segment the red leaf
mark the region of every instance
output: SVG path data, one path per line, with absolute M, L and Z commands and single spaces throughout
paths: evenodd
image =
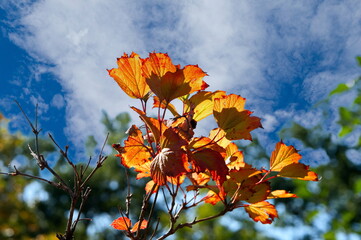
M 119 218 L 114 220 L 111 224 L 112 227 L 118 230 L 128 230 L 131 226 L 131 220 L 129 218 L 125 217 L 119 217 Z
M 212 179 L 217 182 L 217 183 L 220 187 L 226 179 L 226 177 L 228 173 L 228 168 L 225 163 L 224 159 L 220 153 L 214 150 L 210 149 L 202 149 L 192 154 L 192 158 L 196 173 L 197 172 L 205 172 L 207 169 L 211 173 Z

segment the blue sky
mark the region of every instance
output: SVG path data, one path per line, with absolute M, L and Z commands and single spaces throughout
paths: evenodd
M 361 74 L 354 59 L 361 51 L 361 2 L 357 0 L 335 1 L 278 1 L 215 1 L 211 0 L 187 1 L 124 1 L 114 0 L 70 1 L 5 0 L 0 3 L 1 30 L 0 41 L 1 84 L 0 93 L 0 111 L 12 120 L 12 128 L 24 130 L 26 126 L 12 99 L 17 99 L 29 113 L 34 113 L 34 104 L 39 103 L 40 120 L 44 131 L 52 131 L 61 145 L 73 143 L 79 146 L 88 135 L 95 135 L 99 140 L 104 139 L 104 130 L 100 123 L 101 111 L 105 110 L 112 116 L 128 110 L 129 106 L 137 103 L 127 97 L 108 75 L 106 69 L 116 67 L 116 58 L 133 50 L 145 58 L 150 51 L 167 52 L 176 64 L 197 64 L 210 75 L 205 78 L 211 90 L 225 90 L 230 93 L 235 93 L 247 98 L 247 108 L 263 119 L 264 129 L 257 132 L 264 143 L 274 142 L 277 130 L 286 122 L 295 119 L 307 124 L 316 122 L 319 115 L 311 110 L 311 106 L 322 98 L 339 83 L 350 81 Z

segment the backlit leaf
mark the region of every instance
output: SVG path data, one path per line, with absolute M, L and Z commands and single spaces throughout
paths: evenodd
M 290 193 L 284 190 L 274 190 L 276 191 L 272 191 L 268 197 L 268 199 L 281 198 L 297 198 L 297 195 L 292 193 Z
M 134 168 L 137 170 L 138 167 L 149 161 L 150 161 L 151 155 L 148 148 L 144 145 L 144 142 L 142 132 L 134 125 L 133 124 L 129 130 L 128 129 L 129 134 L 128 138 L 124 142 L 124 147 L 118 146 L 120 145 L 114 144 L 113 146 L 119 153 L 117 156 L 121 157 L 121 163 L 126 167 L 130 168 Z
M 298 163 L 299 161 L 302 157 L 298 152 L 293 146 L 289 146 L 285 145 L 282 141 L 276 144 L 275 149 L 272 153 L 270 160 L 270 170 L 273 171 L 281 171 L 283 167 L 287 166 L 293 163 Z
M 205 170 L 209 170 L 212 176 L 212 179 L 217 182 L 218 185 L 222 185 L 225 180 L 226 180 L 226 176 L 228 175 L 228 168 L 225 163 L 224 159 L 220 153 L 211 149 L 202 149 L 192 154 L 192 158 L 196 173 L 197 172 L 205 172 Z
M 252 204 L 251 204 L 245 207 L 245 209 L 249 215 L 253 220 L 257 222 L 259 221 L 264 224 L 271 224 L 274 219 L 274 218 L 278 217 L 278 214 L 276 209 L 275 206 L 265 201 L 264 201 L 256 203 Z
M 147 222 L 145 219 L 143 219 L 141 224 L 140 227 L 139 226 L 139 221 L 135 223 L 131 230 L 131 232 L 137 232 L 138 230 L 138 228 L 142 229 L 146 229 L 148 224 L 148 220 Z
M 318 181 L 318 175 L 314 172 L 309 170 L 309 167 L 301 163 L 294 163 L 287 166 L 283 167 L 281 171 L 279 172 L 278 176 L 292 178 L 309 181 Z
M 169 102 L 177 98 L 200 90 L 204 90 L 207 86 L 202 79 L 206 74 L 197 66 L 189 65 L 182 69 L 178 69 L 174 72 L 167 72 L 162 76 L 157 75 L 153 73 L 146 80 L 150 88 L 154 93 L 155 95 L 159 97 L 160 101 L 164 101 Z
M 221 129 L 225 131 L 227 139 L 232 140 L 237 140 L 241 139 L 252 140 L 250 132 L 253 130 L 262 126 L 258 117 L 250 116 L 252 112 L 244 109 L 246 99 L 234 94 L 230 94 L 223 98 L 218 98 L 214 100 L 213 114 L 216 120 L 218 125 Z
M 153 74 L 160 77 L 164 76 L 167 72 L 175 72 L 177 68 L 172 62 L 168 54 L 162 53 L 150 53 L 148 58 L 144 60 L 144 63 L 142 68 L 143 70 L 144 75 L 146 78 L 150 78 L 152 74 Z
M 119 217 L 119 218 L 114 220 L 111 224 L 112 227 L 118 230 L 128 230 L 131 226 L 131 220 L 129 218 L 125 217 Z
M 126 53 L 120 58 L 119 58 L 117 62 L 118 64 L 118 68 L 114 68 L 108 71 L 110 76 L 114 79 L 126 94 L 133 98 L 139 98 L 139 99 L 147 97 L 147 93 L 151 90 L 145 80 L 145 78 L 142 73 L 142 60 L 137 53 L 132 53 L 129 57 Z
M 205 118 L 213 113 L 213 111 L 214 99 L 219 98 L 226 96 L 226 92 L 222 91 L 210 92 L 205 91 L 201 91 L 193 95 L 189 100 L 189 104 L 194 107 L 194 112 L 195 112 L 194 116 L 194 120 L 199 121 Z

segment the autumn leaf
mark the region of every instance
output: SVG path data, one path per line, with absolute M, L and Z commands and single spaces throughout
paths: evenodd
M 128 131 L 129 136 L 124 142 L 124 148 L 119 145 L 115 144 L 113 146 L 118 152 L 117 156 L 121 158 L 121 162 L 125 167 L 138 169 L 137 168 L 142 165 L 149 161 L 150 161 L 151 155 L 148 148 L 144 144 L 143 136 L 141 131 L 133 124 Z
M 168 109 L 173 115 L 174 116 L 179 117 L 177 116 L 181 116 L 180 115 L 177 111 L 174 105 L 170 103 L 166 103 L 165 101 L 160 102 L 159 98 L 157 96 L 153 96 L 153 108 L 157 108 Z
M 253 113 L 244 109 L 246 99 L 234 94 L 230 94 L 223 98 L 218 98 L 214 100 L 213 114 L 216 120 L 218 125 L 221 129 L 225 131 L 225 135 L 227 139 L 232 140 L 237 140 L 241 139 L 252 140 L 250 132 L 255 129 L 261 127 L 260 118 L 252 116 L 249 116 Z
M 188 100 L 185 102 L 185 106 L 184 111 L 187 112 L 193 107 L 194 115 L 193 119 L 196 121 L 199 121 L 205 118 L 213 113 L 213 111 L 214 99 L 219 98 L 226 96 L 226 92 L 222 91 L 209 92 L 207 91 L 200 91 L 195 94 Z
M 162 53 L 150 53 L 148 58 L 144 60 L 144 63 L 142 67 L 143 73 L 146 78 L 150 78 L 153 73 L 157 76 L 161 77 L 165 75 L 165 73 L 170 72 L 175 72 L 178 67 L 179 69 L 179 66 L 175 66 L 172 62 L 170 56 L 169 58 L 168 54 Z
M 208 86 L 202 79 L 206 74 L 197 66 L 189 65 L 182 69 L 177 68 L 175 72 L 167 72 L 162 76 L 157 75 L 153 72 L 148 79 L 146 77 L 146 81 L 150 88 L 159 99 L 161 102 L 164 100 L 169 103 L 172 100 L 185 95 L 190 94 L 196 91 L 203 90 Z
M 120 217 L 116 219 L 111 223 L 111 225 L 112 227 L 118 230 L 128 230 L 131 226 L 131 220 L 129 218 L 125 217 Z
M 167 128 L 165 124 L 159 120 L 154 118 L 149 117 L 142 111 L 141 110 L 134 107 L 130 107 L 136 112 L 137 112 L 145 124 L 147 125 L 151 132 L 155 142 L 158 143 L 159 143 L 160 139 L 160 137 L 162 134 Z
M 295 163 L 291 164 L 282 168 L 282 169 L 277 176 L 292 178 L 309 181 L 318 181 L 318 175 L 314 172 L 309 170 L 309 166 L 305 165 L 301 163 Z
M 148 92 L 149 94 L 150 89 L 142 73 L 142 60 L 139 55 L 133 52 L 129 57 L 126 53 L 120 58 L 119 58 L 117 62 L 118 64 L 118 68 L 114 68 L 108 71 L 110 76 L 114 79 L 125 93 L 129 96 L 133 98 L 143 99 L 148 97 Z
M 220 153 L 214 150 L 206 148 L 195 152 L 192 155 L 192 159 L 191 159 L 194 166 L 196 172 L 204 172 L 207 170 L 211 173 L 212 179 L 217 182 L 217 183 L 220 187 L 226 179 L 226 177 L 228 174 L 228 168 L 225 163 L 224 159 Z
M 144 220 L 142 220 L 140 227 L 139 226 L 139 221 L 135 223 L 131 230 L 131 232 L 136 232 L 138 231 L 138 227 L 140 229 L 146 229 L 148 224 L 148 220 L 147 222 L 144 218 Z
M 211 130 L 208 138 L 213 139 L 211 140 L 215 142 L 219 145 L 224 148 L 225 148 L 232 142 L 226 138 L 226 134 L 223 130 L 219 128 L 214 128 L 216 129 Z
M 284 190 L 275 190 L 270 193 L 270 195 L 266 198 L 270 199 L 279 198 L 297 198 L 297 195 L 292 193 L 290 193 Z
M 278 217 L 278 214 L 276 209 L 275 206 L 265 201 L 261 201 L 263 202 L 260 202 L 248 205 L 245 208 L 246 211 L 252 219 L 256 222 L 260 221 L 261 223 L 266 224 L 271 224 L 274 219 L 274 218 Z
M 163 148 L 157 155 L 154 159 L 151 164 L 151 176 L 154 182 L 160 186 L 165 185 L 167 180 L 167 176 L 176 177 L 187 172 L 186 168 L 186 164 L 188 160 L 187 155 L 185 151 L 180 149 L 178 150 L 173 150 L 169 148 Z
M 275 149 L 272 153 L 270 160 L 270 171 L 274 171 L 279 172 L 277 176 L 279 176 L 299 179 L 302 180 L 314 181 L 318 181 L 318 177 L 316 173 L 309 170 L 308 166 L 299 162 L 302 157 L 298 152 L 293 146 L 288 146 L 281 142 L 277 143 Z
M 283 167 L 284 167 L 293 163 L 298 163 L 299 161 L 302 157 L 298 152 L 293 146 L 289 146 L 285 145 L 282 141 L 276 144 L 275 149 L 272 153 L 270 160 L 270 170 L 273 171 L 281 171 Z

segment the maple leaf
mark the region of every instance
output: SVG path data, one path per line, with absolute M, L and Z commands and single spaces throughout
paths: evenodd
M 133 98 L 143 99 L 147 98 L 149 93 L 150 89 L 142 73 L 142 60 L 139 55 L 133 52 L 129 57 L 125 52 L 122 57 L 117 60 L 118 68 L 114 68 L 108 71 L 110 76 L 114 79 L 125 93 L 129 96 Z
M 241 139 L 252 140 L 250 132 L 255 129 L 261 127 L 260 118 L 253 116 L 249 116 L 253 113 L 244 109 L 246 99 L 234 94 L 230 94 L 223 98 L 218 98 L 214 100 L 213 114 L 216 120 L 218 125 L 221 129 L 225 131 L 227 139 L 232 140 L 237 140 Z
M 150 88 L 156 96 L 158 96 L 161 102 L 164 100 L 169 103 L 172 100 L 185 95 L 190 94 L 196 91 L 203 90 L 208 86 L 202 79 L 206 74 L 197 66 L 193 65 L 189 65 L 181 69 L 177 68 L 175 72 L 167 71 L 163 76 L 157 75 L 153 71 L 149 78 L 146 78 L 146 81 Z
M 310 171 L 308 166 L 299 162 L 302 157 L 298 152 L 293 146 L 287 146 L 281 141 L 276 144 L 275 149 L 272 153 L 270 160 L 270 171 L 274 171 L 279 172 L 278 176 L 293 178 L 296 178 L 301 180 L 318 181 L 318 177 L 316 173 Z
M 193 107 L 194 115 L 194 117 L 193 117 L 195 121 L 199 121 L 205 118 L 213 113 L 213 111 L 214 99 L 219 98 L 226 96 L 226 92 L 222 91 L 209 92 L 207 91 L 199 91 L 190 98 L 185 103 L 184 111 L 187 112 Z
M 134 167 L 137 172 L 139 167 L 146 163 L 150 161 L 151 155 L 148 148 L 144 144 L 143 136 L 141 131 L 133 124 L 128 131 L 129 136 L 124 142 L 124 148 L 117 144 L 113 144 L 113 148 L 117 150 L 119 154 L 115 155 L 121 158 L 121 163 L 126 167 L 130 168 Z
M 265 201 L 264 201 L 256 203 L 245 206 L 245 210 L 254 221 L 257 222 L 259 221 L 264 224 L 271 224 L 274 219 L 274 218 L 278 217 L 278 214 L 276 209 L 275 206 Z
M 111 223 L 111 225 L 112 227 L 118 230 L 126 230 L 130 229 L 131 225 L 131 220 L 129 218 L 125 217 L 120 217 L 116 219 Z

